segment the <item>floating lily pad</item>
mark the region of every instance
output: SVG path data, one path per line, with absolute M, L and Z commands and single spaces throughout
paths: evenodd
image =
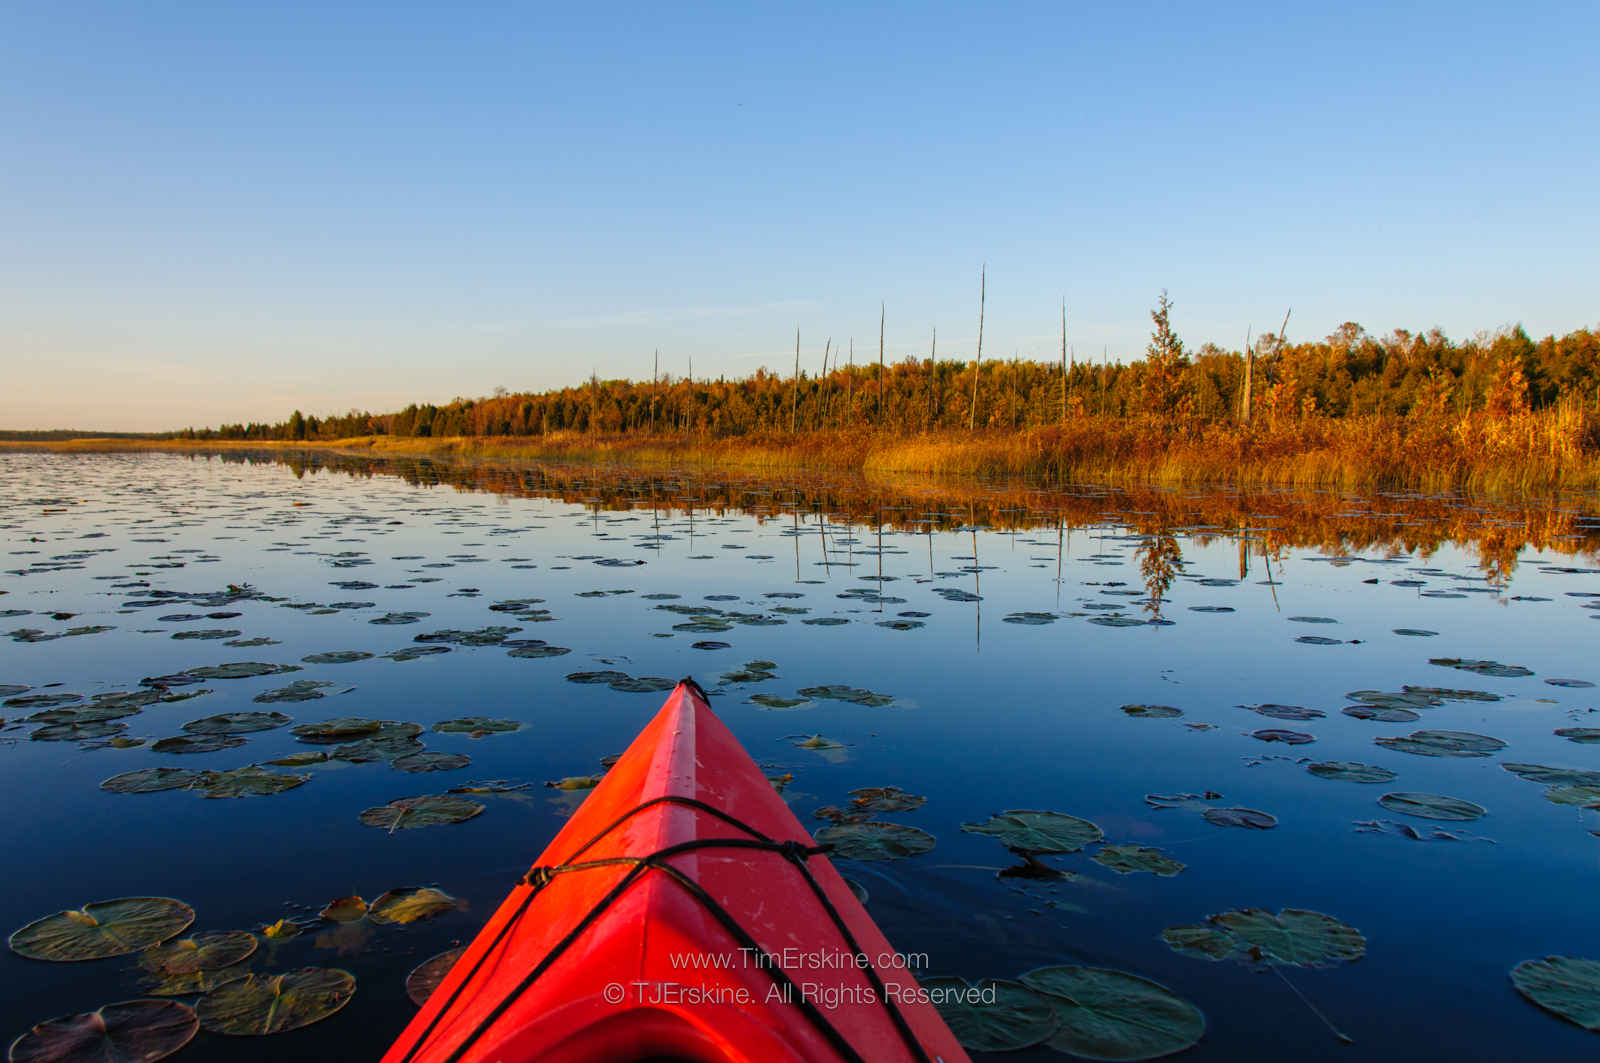
M 1271 829 L 1277 826 L 1278 820 L 1271 814 L 1251 809 L 1239 807 L 1229 808 L 1206 808 L 1203 813 L 1203 818 L 1214 825 L 1255 829 Z
M 430 615 L 426 612 L 416 611 L 391 611 L 380 617 L 370 619 L 367 623 L 384 626 L 395 626 L 413 624 Z
M 934 836 L 917 828 L 891 823 L 871 821 L 867 822 L 840 824 L 826 828 L 815 835 L 817 843 L 831 846 L 832 855 L 843 858 L 867 861 L 883 861 L 905 858 L 932 850 L 937 842 Z
M 411 661 L 419 658 L 451 652 L 451 648 L 447 646 L 417 646 L 415 647 L 405 647 L 387 654 L 381 655 L 385 658 L 399 662 Z
M 465 951 L 465 947 L 457 947 L 438 954 L 420 964 L 408 975 L 405 985 L 407 996 L 419 1007 L 424 1005 Z
M 306 656 L 301 659 L 303 663 L 316 664 L 348 664 L 370 659 L 375 655 L 368 652 L 347 650 L 345 651 L 332 651 L 316 653 Z
M 1362 958 L 1367 945 L 1361 932 L 1324 913 L 1297 909 L 1284 909 L 1276 915 L 1266 910 L 1251 908 L 1209 916 L 1206 925 L 1168 928 L 1161 936 L 1171 948 L 1183 954 L 1215 960 L 1236 957 L 1252 961 L 1306 967 L 1330 967 Z
M 197 783 L 195 788 L 204 790 L 204 796 L 213 799 L 230 799 L 251 796 L 269 796 L 299 787 L 309 780 L 309 775 L 288 774 L 269 771 L 254 764 L 226 771 L 205 772 Z
M 621 692 L 640 693 L 652 693 L 669 691 L 675 688 L 677 684 L 675 680 L 659 677 L 626 677 L 613 681 L 608 684 L 610 688 Z
M 1294 639 L 1295 643 L 1310 645 L 1328 646 L 1341 645 L 1345 644 L 1345 640 L 1337 639 L 1323 636 L 1307 635 L 1301 635 Z
M 1438 632 L 1424 629 L 1404 628 L 1393 629 L 1393 633 L 1403 636 L 1414 637 L 1434 637 L 1438 635 Z
M 352 895 L 334 900 L 324 907 L 319 914 L 321 918 L 334 922 L 343 923 L 357 922 L 366 916 L 368 909 L 368 903 L 359 896 Z
M 976 1052 L 1004 1052 L 1021 1050 L 1044 1042 L 1057 1030 L 1058 1022 L 1054 1006 L 1040 994 L 1018 983 L 1001 980 L 988 980 L 972 986 L 960 978 L 942 976 L 922 980 L 921 985 L 952 1033 L 964 1048 Z
M 866 689 L 839 684 L 826 685 L 802 688 L 797 692 L 805 698 L 836 700 L 873 707 L 882 707 L 893 703 L 894 699 L 892 695 L 876 693 Z
M 171 637 L 176 640 L 215 640 L 235 638 L 241 635 L 242 631 L 235 629 L 190 629 L 174 632 Z
M 196 914 L 189 905 L 171 898 L 153 897 L 129 897 L 89 904 L 78 910 L 63 911 L 36 921 L 14 932 L 8 941 L 12 950 L 27 958 L 56 962 L 76 962 L 129 954 L 173 938 L 193 923 Z
M 927 800 L 924 796 L 908 793 L 895 786 L 861 788 L 850 791 L 852 799 L 852 807 L 857 810 L 874 813 L 908 811 L 922 807 Z
M 1495 738 L 1474 733 L 1444 730 L 1424 730 L 1402 737 L 1381 737 L 1374 739 L 1374 743 L 1391 750 L 1423 756 L 1442 757 L 1485 757 L 1506 748 L 1506 742 Z
M 1576 743 L 1585 744 L 1600 744 L 1600 728 L 1573 727 L 1556 729 L 1553 734 Z
M 476 647 L 498 645 L 522 629 L 518 627 L 502 626 L 491 626 L 475 630 L 464 630 L 448 629 L 415 636 L 413 641 L 419 643 L 444 643 L 470 647 Z
M 1410 709 L 1399 707 L 1387 707 L 1365 704 L 1344 707 L 1341 713 L 1354 718 L 1379 722 L 1400 723 L 1415 722 L 1421 718 L 1420 714 Z
M 1182 711 L 1175 707 L 1165 705 L 1145 704 L 1131 704 L 1121 706 L 1121 710 L 1125 715 L 1136 718 L 1173 718 L 1183 716 Z
M 427 887 L 407 887 L 386 892 L 373 902 L 367 912 L 367 917 L 373 922 L 381 925 L 392 924 L 408 925 L 460 907 L 456 899 L 440 890 Z
M 1480 818 L 1486 814 L 1486 809 L 1472 802 L 1461 799 L 1434 794 L 1410 792 L 1396 792 L 1383 795 L 1377 800 L 1383 807 L 1395 812 L 1427 819 L 1447 821 L 1469 822 Z
M 983 824 L 962 824 L 963 832 L 993 836 L 1010 848 L 1031 853 L 1072 853 L 1103 839 L 1103 831 L 1094 823 L 1077 817 L 1049 811 L 1011 810 L 993 816 Z
M 54 694 L 40 694 L 11 697 L 4 702 L 5 706 L 15 708 L 44 709 L 73 704 L 83 701 L 83 695 L 75 693 L 56 693 Z
M 140 966 L 159 980 L 171 976 L 191 975 L 203 971 L 217 971 L 239 963 L 254 953 L 257 947 L 257 937 L 246 931 L 201 934 L 146 948 L 139 958 Z
M 1600 787 L 1579 785 L 1556 786 L 1547 789 L 1544 795 L 1547 800 L 1553 803 L 1592 809 L 1600 808 Z
M 394 759 L 391 764 L 395 769 L 410 773 L 423 773 L 464 769 L 470 764 L 471 758 L 464 754 L 433 752 L 420 752 L 407 754 Z
M 93 1012 L 56 1018 L 35 1025 L 10 1045 L 9 1063 L 148 1063 L 171 1056 L 190 1042 L 200 1026 L 194 1010 L 176 1001 L 138 1000 L 107 1005 Z
M 545 644 L 540 645 L 528 645 L 513 647 L 506 652 L 508 656 L 521 659 L 542 659 L 562 656 L 568 654 L 572 651 L 566 647 Z
M 1600 771 L 1596 771 L 1519 763 L 1507 763 L 1502 765 L 1505 770 L 1528 780 L 1548 785 L 1575 785 L 1600 787 Z
M 176 754 L 197 754 L 214 752 L 243 745 L 246 739 L 230 734 L 211 733 L 194 735 L 180 735 L 161 739 L 151 745 L 150 749 L 154 752 Z
M 1430 658 L 1428 663 L 1488 676 L 1509 678 L 1531 676 L 1536 674 L 1531 670 L 1521 666 L 1507 665 L 1491 660 L 1459 659 L 1455 658 Z
M 1303 721 L 1326 717 L 1323 711 L 1300 706 L 1274 703 L 1263 703 L 1255 705 L 1243 705 L 1239 706 L 1266 717 L 1286 720 Z
M 266 763 L 276 766 L 303 766 L 327 762 L 330 758 L 326 752 L 316 751 L 309 751 L 289 754 L 283 757 L 270 760 Z
M 1322 762 L 1308 765 L 1307 771 L 1320 778 L 1365 783 L 1386 783 L 1396 779 L 1396 773 L 1389 769 L 1357 762 Z
M 157 767 L 123 773 L 104 780 L 100 785 L 102 789 L 115 793 L 149 793 L 193 788 L 203 777 L 204 773 L 187 769 L 171 767 Z
M 76 741 L 103 738 L 121 733 L 128 727 L 125 723 L 114 721 L 93 720 L 81 723 L 74 722 L 43 725 L 29 734 L 30 739 L 36 741 Z
M 1039 968 L 1021 976 L 1021 983 L 1047 996 L 1054 1008 L 1059 1028 L 1045 1043 L 1056 1050 L 1087 1059 L 1130 1061 L 1154 1059 L 1185 1050 L 1201 1040 L 1207 1027 L 1204 1014 L 1194 1005 L 1158 983 L 1119 971 L 1073 966 Z
M 787 710 L 810 704 L 810 698 L 791 698 L 765 693 L 751 695 L 749 702 L 771 710 Z
M 621 680 L 626 680 L 630 678 L 626 673 L 612 670 L 604 670 L 600 671 L 583 671 L 566 674 L 566 681 L 582 684 L 609 684 Z
M 476 816 L 484 810 L 484 805 L 462 797 L 449 795 L 424 795 L 395 800 L 386 805 L 364 810 L 359 817 L 363 824 L 388 830 L 409 829 L 463 822 Z
M 1040 626 L 1052 623 L 1059 618 L 1054 613 L 1024 611 L 1010 614 L 1002 618 L 1002 622 L 1030 626 Z
M 337 969 L 307 967 L 281 974 L 255 974 L 221 987 L 201 1000 L 196 1010 L 200 1025 L 210 1033 L 239 1036 L 270 1035 L 304 1027 L 331 1016 L 347 1004 L 355 992 L 356 980 L 349 972 Z
M 1146 625 L 1147 621 L 1137 618 L 1122 616 L 1113 615 L 1109 616 L 1096 616 L 1089 618 L 1089 623 L 1101 626 L 1120 628 Z
M 1168 856 L 1159 849 L 1129 844 L 1112 844 L 1104 846 L 1092 856 L 1095 861 L 1120 874 L 1139 872 L 1150 872 L 1162 877 L 1171 877 L 1181 872 L 1186 865 Z
M 474 737 L 490 734 L 515 732 L 522 726 L 518 721 L 480 717 L 465 717 L 443 721 L 433 725 L 432 730 L 437 733 L 454 734 L 467 734 Z
M 256 695 L 252 700 L 257 703 L 269 703 L 298 702 L 317 699 L 326 696 L 320 691 L 335 684 L 324 681 L 301 680 L 292 682 L 286 686 L 266 691 Z
M 1580 689 L 1593 688 L 1596 684 L 1590 681 L 1566 678 L 1549 678 L 1543 681 L 1549 685 L 1565 688 Z
M 1510 971 L 1510 980 L 1519 993 L 1541 1008 L 1587 1030 L 1600 1032 L 1600 961 L 1562 956 L 1549 956 L 1542 959 L 1524 961 Z
M 849 623 L 848 618 L 836 617 L 814 617 L 803 620 L 802 623 L 809 626 L 841 626 Z
M 283 713 L 246 711 L 215 715 L 186 723 L 181 727 L 184 731 L 194 734 L 208 735 L 215 734 L 229 735 L 259 732 L 285 726 L 291 722 L 291 718 Z
M 600 775 L 567 777 L 559 780 L 545 782 L 546 787 L 567 791 L 580 791 L 592 789 L 604 778 Z
M 1251 733 L 1251 737 L 1270 743 L 1282 743 L 1291 745 L 1308 744 L 1315 741 L 1315 736 L 1306 733 L 1285 729 L 1260 729 Z
M 301 670 L 297 665 L 263 663 L 259 662 L 235 662 L 216 666 L 198 667 L 168 676 L 154 677 L 141 680 L 142 685 L 177 686 L 196 683 L 210 679 L 240 679 L 295 672 Z

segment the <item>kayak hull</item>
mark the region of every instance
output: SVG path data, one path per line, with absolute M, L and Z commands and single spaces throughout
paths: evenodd
M 383 1063 L 570 1061 L 649 1059 L 814 1063 L 844 1059 L 958 1061 L 968 1058 L 828 858 L 802 852 L 816 844 L 692 683 L 682 683 L 546 849 L 534 868 L 588 867 L 532 876 L 513 890 L 387 1054 Z M 656 867 L 640 867 L 636 859 L 669 850 Z

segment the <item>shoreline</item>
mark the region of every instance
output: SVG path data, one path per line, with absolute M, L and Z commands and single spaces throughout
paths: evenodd
M 1600 453 L 1588 438 L 1595 430 L 1588 417 L 1561 417 L 1546 412 L 1512 419 L 1468 417 L 1441 423 L 1391 419 L 1317 419 L 1276 430 L 1205 426 L 1189 429 L 1110 418 L 1080 418 L 1062 425 L 1019 431 L 942 432 L 913 435 L 862 430 L 716 437 L 701 433 L 602 435 L 567 432 L 541 436 L 363 437 L 300 440 L 140 439 L 103 438 L 0 442 L 0 452 L 107 453 L 140 451 L 184 453 L 311 450 L 373 457 L 519 460 L 658 468 L 679 466 L 777 472 L 850 472 L 868 475 L 919 475 L 962 479 L 1008 477 L 1060 482 L 1177 486 L 1298 487 L 1543 492 L 1600 488 Z

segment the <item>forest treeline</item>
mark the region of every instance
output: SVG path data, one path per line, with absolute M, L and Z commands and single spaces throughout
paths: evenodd
M 1441 421 L 1460 416 L 1513 417 L 1562 408 L 1591 434 L 1591 413 L 1600 409 L 1600 332 L 1584 329 L 1535 341 L 1519 326 L 1457 343 L 1436 329 L 1376 337 L 1350 322 L 1320 341 L 1293 342 L 1268 333 L 1243 352 L 1208 343 L 1191 352 L 1170 327 L 1170 305 L 1163 294 L 1145 357 L 1127 365 L 1079 360 L 1070 365 L 1024 360 L 957 361 L 908 355 L 893 362 L 839 365 L 833 349 L 801 355 L 815 364 L 788 375 L 762 370 L 742 378 L 603 380 L 537 393 L 505 393 L 437 405 L 416 403 L 396 412 L 306 416 L 299 411 L 277 424 L 234 424 L 175 433 L 185 439 L 314 441 L 360 437 L 534 437 L 583 433 L 609 437 L 691 433 L 712 438 L 868 430 L 898 434 L 1041 429 L 1081 419 L 1113 419 L 1190 436 L 1216 425 L 1279 433 L 1313 421 L 1360 419 Z

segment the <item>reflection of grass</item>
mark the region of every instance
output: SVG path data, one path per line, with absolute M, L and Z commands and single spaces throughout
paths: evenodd
M 1494 415 L 1486 413 L 1331 418 L 1311 415 L 1243 428 L 1234 424 L 1081 416 L 1057 425 L 1014 432 L 946 430 L 920 434 L 851 430 L 716 437 L 699 433 L 606 435 L 559 432 L 543 436 L 422 438 L 379 436 L 302 442 L 145 441 L 116 439 L 13 443 L 7 447 L 61 451 L 334 449 L 388 457 L 428 455 L 628 464 L 724 466 L 775 471 L 826 470 L 976 476 L 1009 475 L 1109 482 L 1291 484 L 1355 488 L 1406 487 L 1498 490 L 1600 485 L 1600 425 L 1594 412 L 1566 403 L 1547 410 Z

